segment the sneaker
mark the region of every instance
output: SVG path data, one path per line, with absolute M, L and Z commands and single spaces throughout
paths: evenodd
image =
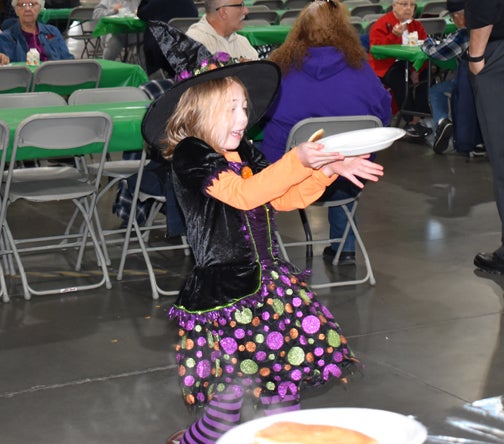
M 166 443 L 167 444 L 180 444 L 180 442 L 182 438 L 186 431 L 186 429 L 184 429 L 176 432 L 169 437 Z
M 413 124 L 410 123 L 405 126 L 406 136 L 411 139 L 422 139 L 428 136 L 432 133 L 432 130 L 420 124 L 421 123 Z
M 445 118 L 440 121 L 437 127 L 436 133 L 433 145 L 433 149 L 435 153 L 440 154 L 444 153 L 447 149 L 449 144 L 450 139 L 453 134 L 453 124 L 449 119 Z

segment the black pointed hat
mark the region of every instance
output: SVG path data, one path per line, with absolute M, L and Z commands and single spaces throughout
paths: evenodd
M 246 88 L 249 96 L 249 128 L 259 121 L 270 105 L 276 94 L 280 80 L 280 71 L 277 65 L 268 61 L 237 62 L 226 53 L 218 53 L 211 55 L 202 44 L 193 40 L 174 27 L 162 22 L 155 22 L 151 26 L 151 30 L 160 43 L 161 48 L 170 65 L 177 73 L 176 84 L 169 90 L 152 102 L 147 111 L 142 122 L 142 134 L 147 143 L 157 149 L 164 149 L 162 142 L 165 138 L 165 131 L 166 125 L 178 102 L 183 93 L 191 87 L 212 80 L 232 76 L 240 79 Z

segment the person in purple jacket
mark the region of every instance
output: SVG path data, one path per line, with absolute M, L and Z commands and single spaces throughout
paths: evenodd
M 367 55 L 353 26 L 350 22 L 348 10 L 337 0 L 317 0 L 307 5 L 299 15 L 284 43 L 270 55 L 269 59 L 279 65 L 282 75 L 280 90 L 275 101 L 268 112 L 261 149 L 269 161 L 274 162 L 284 154 L 289 131 L 300 120 L 311 117 L 362 115 L 375 115 L 386 127 L 391 117 L 391 97 L 367 62 Z M 336 238 L 341 236 L 346 225 L 346 216 L 341 208 L 335 207 L 329 209 L 330 238 Z M 355 195 L 360 191 L 345 179 L 338 179 L 324 194 L 330 198 L 344 198 Z M 339 260 L 339 265 L 355 264 L 355 236 L 350 232 Z M 334 244 L 325 248 L 323 255 L 326 260 L 332 263 L 339 244 Z

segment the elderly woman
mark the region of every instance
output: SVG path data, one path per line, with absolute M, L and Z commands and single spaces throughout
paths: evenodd
M 26 61 L 26 54 L 32 48 L 38 49 L 41 61 L 51 60 L 72 59 L 75 57 L 69 52 L 63 37 L 58 29 L 54 26 L 37 22 L 38 15 L 44 6 L 44 0 L 33 0 L 29 1 L 19 0 L 12 0 L 12 5 L 19 20 L 13 24 L 2 33 L 0 33 L 0 64 L 6 64 L 10 62 L 21 62 Z

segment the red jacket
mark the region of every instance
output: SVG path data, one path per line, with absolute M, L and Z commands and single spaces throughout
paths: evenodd
M 390 11 L 377 20 L 375 24 L 372 27 L 369 34 L 370 42 L 370 47 L 375 45 L 402 44 L 402 36 L 397 36 L 392 33 L 393 27 L 400 22 L 399 21 L 392 11 Z M 370 52 L 369 57 L 369 63 L 379 78 L 382 78 L 390 68 L 396 60 L 393 58 L 388 58 L 379 60 L 374 58 Z M 413 20 L 408 26 L 408 32 L 412 32 L 417 31 L 419 40 L 425 40 L 427 35 L 422 25 L 419 21 Z

